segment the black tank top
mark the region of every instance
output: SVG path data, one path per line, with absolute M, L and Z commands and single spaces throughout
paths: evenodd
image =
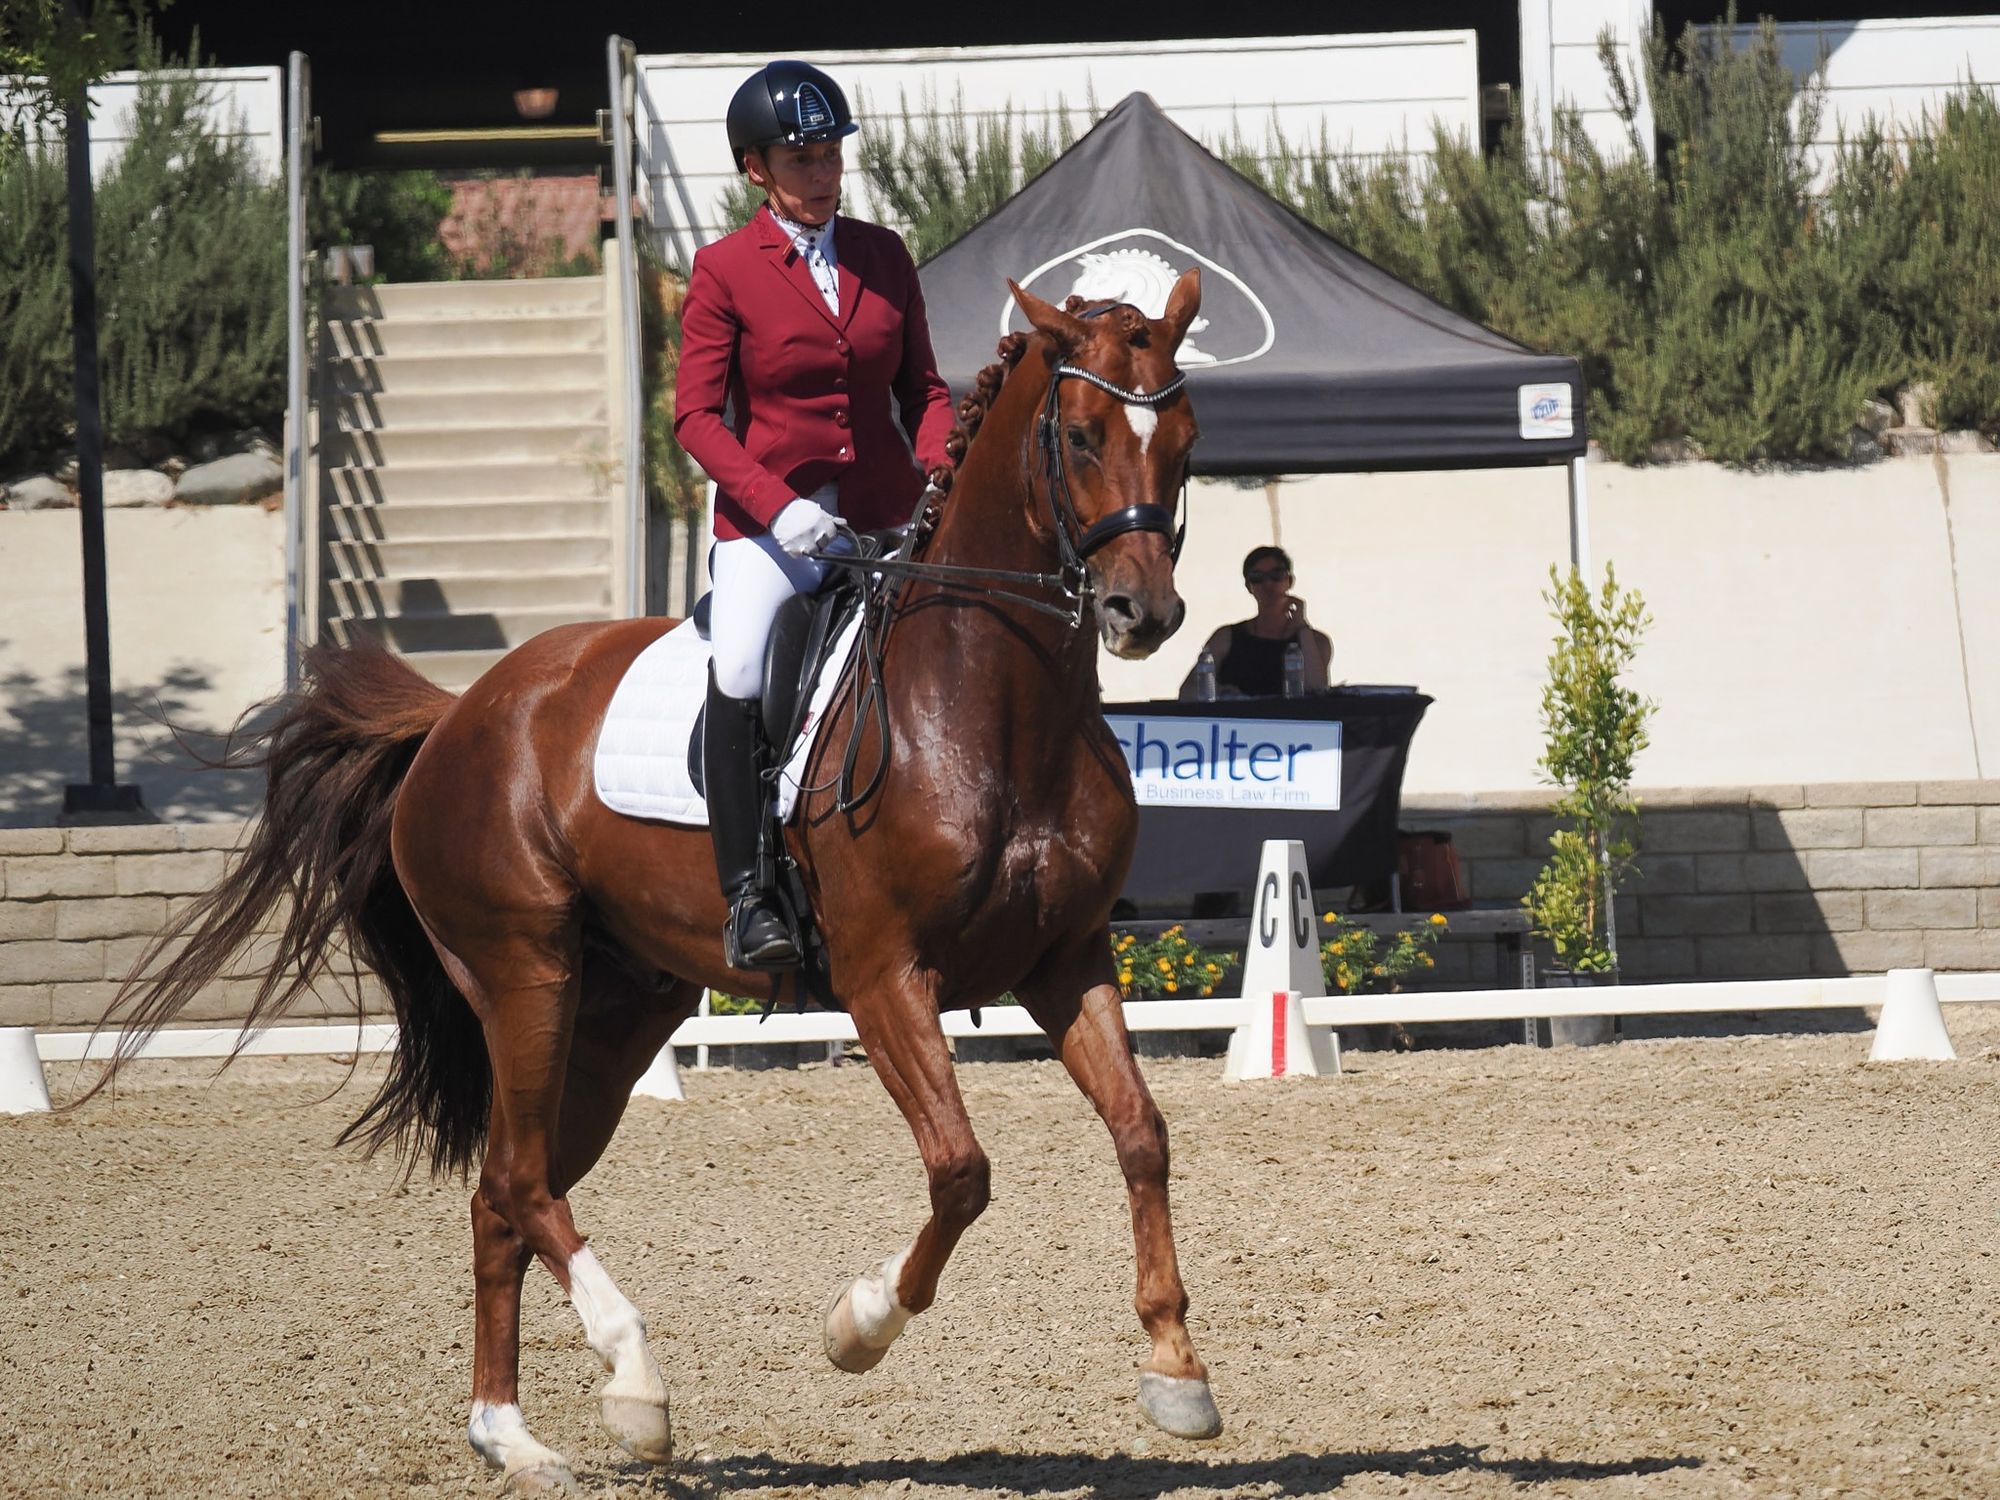
M 1284 657 L 1286 648 L 1297 636 L 1276 640 L 1256 636 L 1249 628 L 1249 621 L 1231 625 L 1231 637 L 1228 652 L 1218 667 L 1217 685 L 1232 688 L 1246 696 L 1282 696 Z

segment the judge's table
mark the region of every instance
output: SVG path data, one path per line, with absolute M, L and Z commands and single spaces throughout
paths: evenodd
M 1139 805 L 1139 841 L 1112 925 L 1147 940 L 1178 924 L 1192 942 L 1211 949 L 1241 947 L 1264 842 L 1272 838 L 1301 840 L 1315 896 L 1354 886 L 1394 893 L 1401 784 L 1411 739 L 1432 699 L 1410 687 L 1348 685 L 1299 697 L 1230 697 L 1211 702 L 1158 701 L 1105 704 L 1105 714 L 1126 755 Z M 1526 916 L 1516 904 L 1447 912 L 1452 937 L 1490 942 L 1494 987 L 1531 987 L 1535 982 Z M 1425 926 L 1430 913 L 1392 909 L 1346 914 L 1345 921 L 1385 934 Z
M 1344 686 L 1299 697 L 1233 697 L 1211 702 L 1160 701 L 1104 704 L 1106 718 L 1124 751 L 1139 808 L 1138 847 L 1120 899 L 1122 912 L 1203 915 L 1246 911 L 1265 839 L 1302 840 L 1313 889 L 1387 883 L 1396 871 L 1401 782 L 1412 737 L 1432 699 L 1408 687 Z

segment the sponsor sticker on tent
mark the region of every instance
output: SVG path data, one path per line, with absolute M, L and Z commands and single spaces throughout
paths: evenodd
M 1566 382 L 1521 385 L 1518 389 L 1520 436 L 1525 440 L 1572 438 L 1574 431 L 1571 388 Z
M 1340 809 L 1341 725 L 1338 721 L 1189 717 L 1110 714 L 1106 717 L 1130 767 L 1136 800 L 1141 806 L 1197 806 L 1307 810 Z

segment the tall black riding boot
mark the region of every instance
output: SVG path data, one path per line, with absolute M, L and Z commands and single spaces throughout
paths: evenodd
M 722 891 L 732 909 L 726 936 L 726 960 L 736 967 L 765 970 L 792 968 L 801 962 L 800 952 L 782 916 L 773 909 L 766 871 L 759 866 L 759 838 L 767 817 L 761 768 L 763 743 L 757 701 L 730 698 L 719 690 L 711 673 L 707 697 L 704 738 L 704 791 Z

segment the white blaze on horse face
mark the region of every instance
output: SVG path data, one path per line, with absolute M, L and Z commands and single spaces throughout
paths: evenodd
M 1126 419 L 1138 438 L 1141 458 L 1143 459 L 1158 423 L 1158 413 L 1153 407 L 1128 404 L 1122 404 Z
M 900 1334 L 913 1314 L 901 1304 L 898 1292 L 900 1275 L 911 1251 L 906 1247 L 874 1271 L 857 1278 L 850 1289 L 850 1310 L 857 1335 L 872 1348 L 884 1348 Z
M 567 1469 L 566 1461 L 561 1455 L 539 1443 L 528 1429 L 519 1407 L 512 1402 L 499 1406 L 477 1399 L 472 1406 L 467 1432 L 470 1444 L 489 1466 L 513 1473 L 528 1469 L 545 1468 Z
M 611 1375 L 603 1394 L 607 1397 L 626 1397 L 664 1407 L 667 1393 L 655 1360 L 646 1342 L 644 1319 L 613 1282 L 588 1246 L 579 1250 L 568 1263 L 571 1301 L 581 1320 L 587 1340 Z

